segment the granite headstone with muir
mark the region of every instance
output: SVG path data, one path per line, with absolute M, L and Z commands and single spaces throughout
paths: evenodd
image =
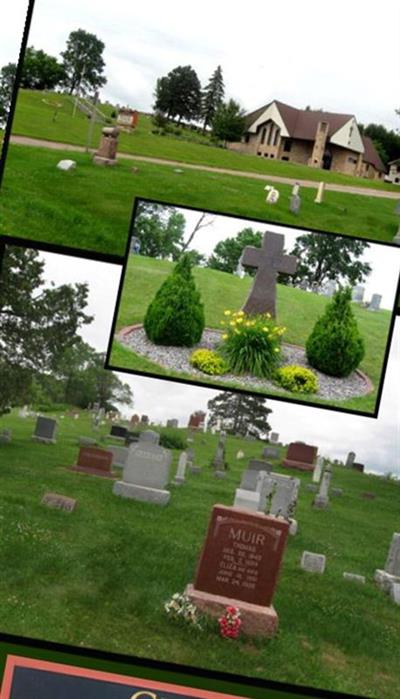
M 276 633 L 278 626 L 278 616 L 272 604 L 273 596 L 276 588 L 290 524 L 285 521 L 259 513 L 253 513 L 233 507 L 214 505 L 205 542 L 200 558 L 194 583 L 187 586 L 185 593 L 202 612 L 218 617 L 224 612 L 227 606 L 234 606 L 240 609 L 243 632 L 249 635 L 270 637 Z

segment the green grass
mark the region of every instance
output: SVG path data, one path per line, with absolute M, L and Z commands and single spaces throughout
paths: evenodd
M 143 321 L 147 307 L 157 291 L 174 266 L 172 262 L 131 255 L 129 258 L 118 312 L 116 330 Z M 353 303 L 353 310 L 366 345 L 366 354 L 359 368 L 369 376 L 375 388 L 370 394 L 345 401 L 325 401 L 314 396 L 304 397 L 307 402 L 333 405 L 353 410 L 374 411 L 377 392 L 390 322 L 391 312 L 382 310 L 374 314 Z M 220 322 L 226 309 L 237 310 L 242 306 L 252 283 L 249 277 L 242 279 L 230 274 L 205 268 L 196 268 L 194 273 L 196 282 L 204 304 L 207 327 L 221 329 Z M 284 337 L 285 342 L 303 346 L 312 330 L 317 319 L 324 312 L 328 299 L 322 296 L 308 293 L 300 289 L 278 285 L 277 290 L 277 320 L 287 328 Z M 138 355 L 115 341 L 109 363 L 115 368 L 122 368 L 183 378 L 193 381 L 193 376 L 167 371 L 151 361 Z M 294 395 L 278 389 L 273 395 L 291 397 Z M 204 377 L 204 382 L 213 384 L 213 377 Z M 220 386 L 219 382 L 214 384 Z
M 10 146 L 0 199 L 0 231 L 15 236 L 23 236 L 31 239 L 119 255 L 124 255 L 134 198 L 140 196 L 172 203 L 225 212 L 239 216 L 252 216 L 261 220 L 336 232 L 379 240 L 389 241 L 393 239 L 398 223 L 392 200 L 331 192 L 327 193 L 323 204 L 317 205 L 312 202 L 315 194 L 312 189 L 304 189 L 301 216 L 289 214 L 288 205 L 291 188 L 288 184 L 280 186 L 281 198 L 273 208 L 265 203 L 264 183 L 244 177 L 186 170 L 178 175 L 171 166 L 150 164 L 121 159 L 117 166 L 108 169 L 94 166 L 89 156 L 85 154 L 19 146 Z M 78 162 L 77 170 L 69 172 L 60 172 L 55 167 L 60 158 L 72 158 Z M 139 169 L 137 175 L 131 172 L 135 164 Z
M 400 676 L 400 610 L 373 583 L 373 571 L 384 564 L 392 534 L 398 527 L 399 484 L 339 467 L 334 468 L 332 486 L 344 488 L 342 498 L 332 498 L 330 510 L 318 511 L 311 508 L 313 494 L 304 489 L 311 475 L 285 469 L 302 480 L 296 515 L 300 526 L 297 536 L 289 539 L 274 603 L 280 617 L 280 631 L 272 641 L 254 642 L 243 639 L 238 642 L 225 642 L 208 626 L 199 634 L 171 623 L 163 611 L 163 604 L 175 591 L 182 591 L 193 578 L 211 511 L 214 503 L 231 504 L 247 459 L 261 456 L 262 443 L 227 437 L 227 460 L 230 466 L 225 481 L 216 480 L 208 467 L 218 440 L 211 434 L 195 436 L 196 463 L 204 467 L 200 476 L 189 475 L 183 488 L 171 488 L 171 501 L 166 509 L 113 497 L 111 481 L 69 471 L 76 460 L 78 435 L 91 435 L 90 420 L 84 413 L 79 420 L 61 419 L 57 445 L 47 446 L 30 442 L 35 419 L 20 419 L 13 414 L 0 418 L 0 428 L 12 428 L 13 443 L 0 446 L 2 488 L 0 492 L 0 600 L 2 632 L 46 640 L 125 653 L 216 670 L 387 699 L 397 699 Z M 304 549 L 326 554 L 327 569 L 323 576 L 307 574 L 298 567 L 301 554 Z M 72 515 L 40 505 L 44 492 L 53 491 L 78 499 L 78 506 Z M 344 570 L 367 576 L 366 586 L 347 583 L 341 578 Z M 373 491 L 377 498 L 372 502 L 361 498 L 362 491 Z M 234 455 L 242 448 L 247 458 L 238 462 Z M 175 451 L 171 476 L 175 471 L 178 455 Z M 277 459 L 273 468 L 282 472 Z
M 183 163 L 199 164 L 257 173 L 312 180 L 318 182 L 322 179 L 327 182 L 393 191 L 397 191 L 396 186 L 382 182 L 353 177 L 284 161 L 274 161 L 235 152 L 211 145 L 207 137 L 185 130 L 183 139 L 168 135 L 163 136 L 151 133 L 154 128 L 151 118 L 144 114 L 140 114 L 138 126 L 133 134 L 122 133 L 119 140 L 119 151 L 138 155 L 177 160 Z M 13 134 L 77 145 L 87 146 L 88 118 L 80 111 L 72 118 L 73 102 L 69 96 L 20 89 L 13 124 Z M 62 103 L 63 107 L 58 112 L 57 120 L 53 121 L 54 109 L 43 102 L 44 98 L 49 101 Z M 100 136 L 101 125 L 97 124 L 92 144 L 96 147 Z M 105 115 L 110 116 L 113 108 L 108 105 L 100 105 Z

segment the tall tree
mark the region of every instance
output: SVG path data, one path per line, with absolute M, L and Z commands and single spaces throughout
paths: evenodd
M 0 75 L 0 127 L 5 126 L 9 115 L 12 93 L 16 75 L 16 64 L 10 63 L 1 68 Z
M 345 238 L 341 236 L 327 236 L 312 234 L 305 234 L 298 237 L 290 254 L 297 256 L 299 260 L 296 273 L 289 277 L 294 285 L 298 285 L 301 281 L 305 281 L 310 288 L 323 285 L 328 280 L 335 279 L 344 284 L 354 285 L 361 282 L 368 276 L 372 269 L 370 264 L 359 259 L 370 245 L 366 242 L 352 238 Z M 286 282 L 288 275 L 279 275 L 279 281 Z
M 92 318 L 83 312 L 87 304 L 88 289 L 86 284 L 52 286 L 45 289 L 43 275 L 44 263 L 36 250 L 7 246 L 3 258 L 0 280 L 0 414 L 4 413 L 13 405 L 17 405 L 28 394 L 33 376 L 40 372 L 51 372 L 56 369 L 58 361 L 65 351 L 80 340 L 77 332 L 81 325 L 91 322 Z
M 23 68 L 20 83 L 20 87 L 28 89 L 47 90 L 52 90 L 65 79 L 65 72 L 63 67 L 55 57 L 47 54 L 41 50 L 36 50 L 33 46 L 27 48 L 24 58 Z
M 201 87 L 199 79 L 196 73 L 192 67 L 188 65 L 176 67 L 165 76 L 158 79 L 156 84 L 154 110 L 160 112 L 173 119 L 178 118 L 179 123 L 184 119 L 190 121 L 199 118 L 201 107 Z
M 227 103 L 221 103 L 215 113 L 212 123 L 212 128 L 213 136 L 217 139 L 223 141 L 225 145 L 229 142 L 239 141 L 244 133 L 245 125 L 245 115 L 239 104 L 231 98 Z
M 140 251 L 142 255 L 164 259 L 171 258 L 176 261 L 180 256 L 183 244 L 183 239 L 185 227 L 185 217 L 173 207 L 164 205 L 154 204 L 147 202 L 140 202 L 137 209 L 132 234 L 140 240 L 141 244 Z
M 105 45 L 97 36 L 82 29 L 79 29 L 70 33 L 67 41 L 66 50 L 61 53 L 63 60 L 63 66 L 65 73 L 65 85 L 71 94 L 80 90 L 84 92 L 93 91 L 105 85 L 107 81 L 103 73 L 105 65 L 103 57 L 103 53 Z
M 254 230 L 249 227 L 242 230 L 233 238 L 227 238 L 219 242 L 215 247 L 212 254 L 207 261 L 207 266 L 221 271 L 233 273 L 237 269 L 238 263 L 244 248 L 248 245 L 261 248 L 262 238 L 262 233 Z
M 202 94 L 201 115 L 203 119 L 203 130 L 205 131 L 207 127 L 211 124 L 213 120 L 218 107 L 222 104 L 225 92 L 221 66 L 218 66 L 211 77 Z
M 219 419 L 223 420 L 225 430 L 231 434 L 239 434 L 243 436 L 249 433 L 260 438 L 266 437 L 271 428 L 268 422 L 268 417 L 272 410 L 266 407 L 266 399 L 260 396 L 239 394 L 228 392 L 222 392 L 208 402 L 207 406 L 210 413 L 208 425 L 212 426 L 216 425 Z

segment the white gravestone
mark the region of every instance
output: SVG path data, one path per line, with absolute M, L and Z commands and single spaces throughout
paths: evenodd
M 395 532 L 393 535 L 389 550 L 384 569 L 378 569 L 375 571 L 374 580 L 385 592 L 389 593 L 394 584 L 400 584 L 400 533 Z
M 365 576 L 347 572 L 343 572 L 343 578 L 348 581 L 356 582 L 361 584 L 365 584 Z
M 187 454 L 185 451 L 180 454 L 177 469 L 173 483 L 176 485 L 182 485 L 185 481 L 185 476 L 188 458 Z
M 322 456 L 318 456 L 316 462 L 313 472 L 312 479 L 313 483 L 319 483 L 320 481 L 321 476 L 323 468 L 323 460 Z
M 169 480 L 169 474 L 172 457 L 172 452 L 159 446 L 159 435 L 153 431 L 142 432 L 139 441 L 130 446 L 125 466 L 123 472 L 123 479 L 115 483 L 113 489 L 114 494 L 124 497 L 153 503 L 166 506 L 170 498 L 170 492 L 165 488 Z
M 324 572 L 326 564 L 326 556 L 321 554 L 317 554 L 312 552 L 307 551 L 303 551 L 300 564 L 302 569 L 308 572 L 320 573 L 321 574 Z
M 313 506 L 320 509 L 324 509 L 328 506 L 329 502 L 329 489 L 332 476 L 332 472 L 327 468 L 324 472 L 322 478 L 319 491 L 315 497 L 313 502 Z

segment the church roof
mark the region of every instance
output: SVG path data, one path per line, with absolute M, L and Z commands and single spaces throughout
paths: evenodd
M 320 110 L 306 110 L 298 109 L 274 99 L 275 106 L 276 105 L 289 133 L 290 137 L 305 140 L 315 140 L 315 134 L 319 122 L 324 121 L 329 122 L 329 128 L 328 137 L 330 137 L 335 133 L 351 119 L 354 118 L 353 115 L 333 113 Z M 262 114 L 272 103 L 270 103 L 250 113 L 246 117 L 246 125 L 248 129 Z
M 364 147 L 363 161 L 367 163 L 371 164 L 378 170 L 383 172 L 387 171 L 374 145 L 372 140 L 367 136 L 362 135 L 362 139 Z

